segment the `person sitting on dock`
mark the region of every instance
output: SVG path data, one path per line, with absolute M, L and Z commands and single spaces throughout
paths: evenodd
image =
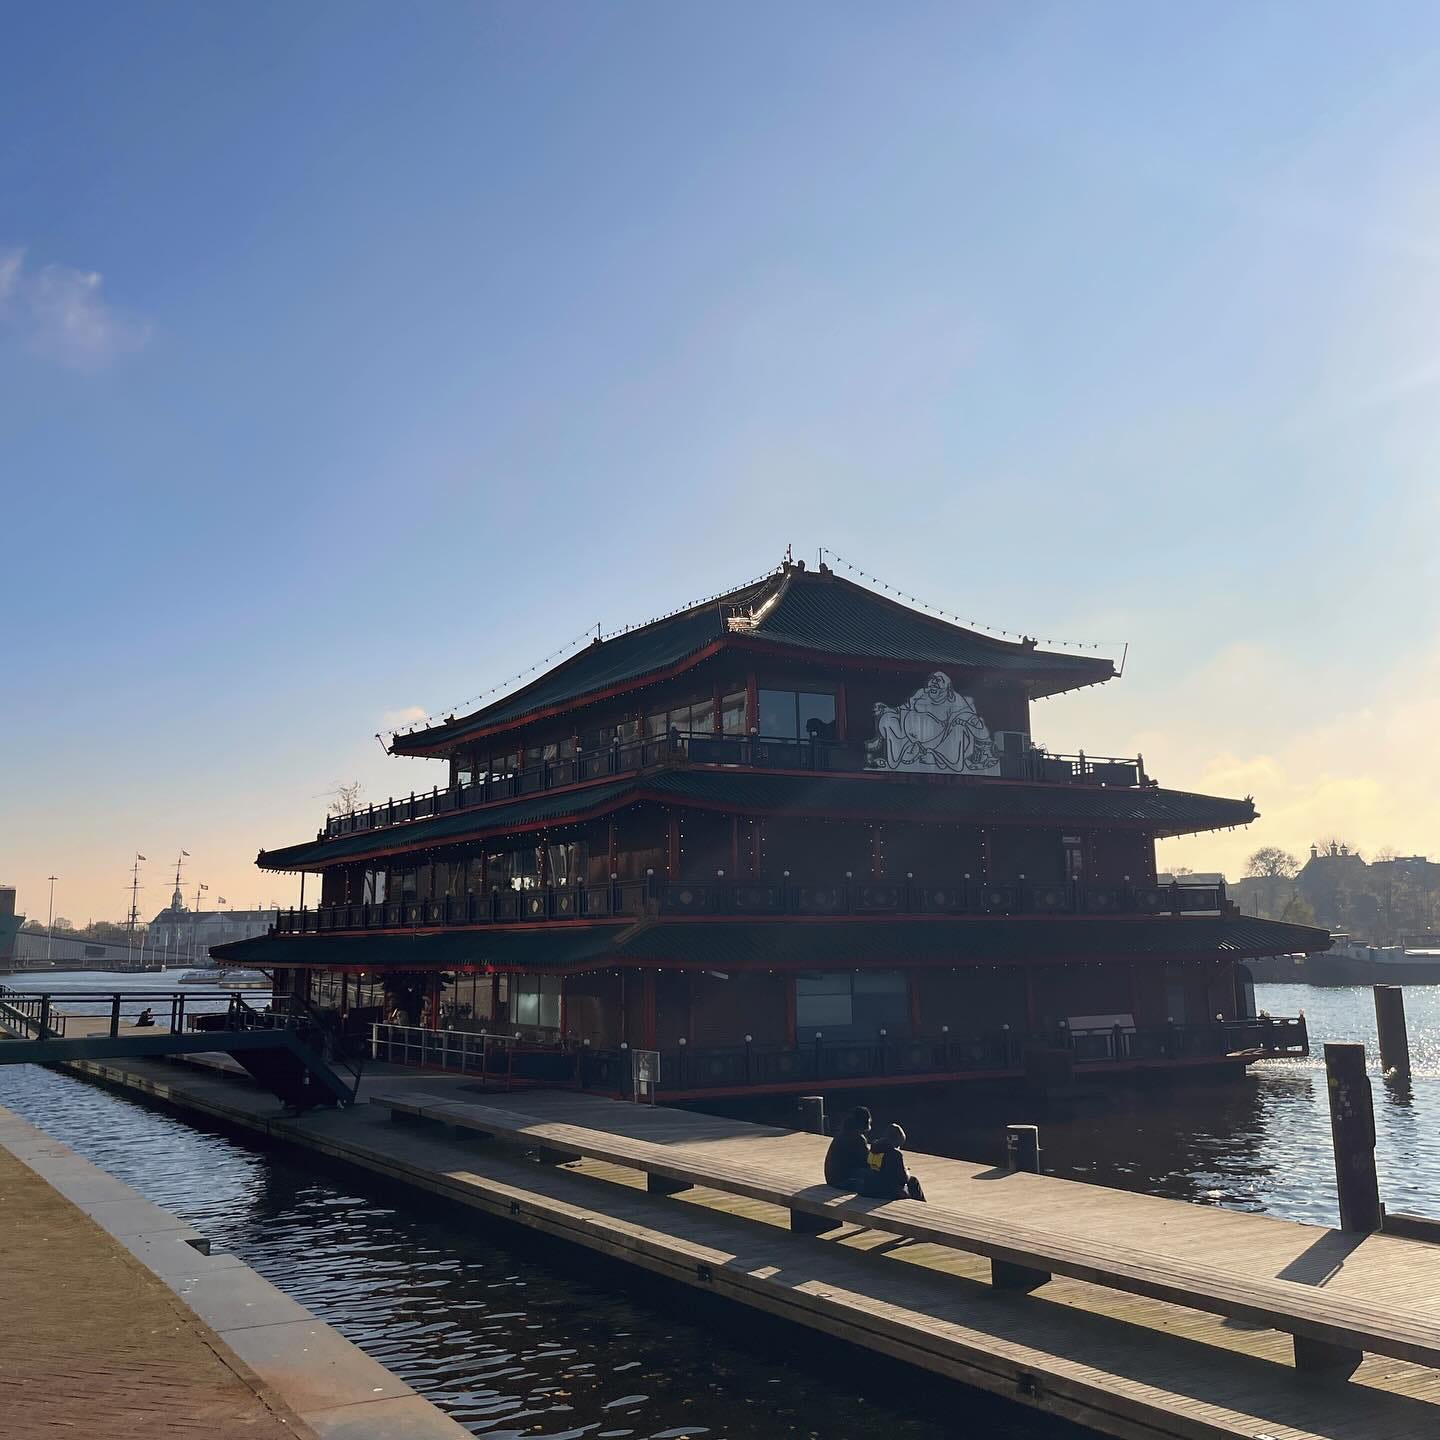
M 145 1007 L 136 1019 L 134 1025 L 139 1028 L 152 1027 L 156 1024 L 153 1011 L 150 1007 Z
M 824 1162 L 825 1183 L 839 1189 L 857 1189 L 857 1178 L 865 1169 L 870 1150 L 869 1133 L 872 1122 L 871 1112 L 865 1107 L 859 1106 L 851 1110 L 843 1119 L 840 1130 L 831 1141 Z
M 858 1193 L 868 1198 L 891 1200 L 907 1198 L 924 1202 L 926 1198 L 918 1178 L 909 1173 L 903 1151 L 907 1135 L 898 1124 L 890 1124 L 882 1129 L 872 1141 Z

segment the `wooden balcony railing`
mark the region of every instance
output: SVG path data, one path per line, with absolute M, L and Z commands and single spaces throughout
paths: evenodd
M 643 881 L 511 890 L 427 900 L 403 899 L 380 903 L 334 904 L 279 912 L 272 934 L 292 935 L 371 930 L 424 929 L 498 924 L 560 922 L 626 916 L 845 916 L 942 914 L 959 915 L 1171 915 L 1227 913 L 1225 886 L 1107 886 L 1021 881 L 987 882 L 964 880 L 948 885 L 850 879 L 822 884 L 720 879 L 705 883 L 676 882 L 654 877 Z
M 658 1094 L 787 1087 L 801 1082 L 985 1073 L 1019 1073 L 1031 1046 L 1072 1051 L 1075 1065 L 1100 1069 L 1109 1064 L 1162 1063 L 1240 1055 L 1250 1058 L 1282 1058 L 1308 1055 L 1308 1034 L 1304 1016 L 1133 1026 L 1072 1032 L 1065 1027 L 1032 1033 L 1006 1027 L 968 1034 L 945 1032 L 938 1035 L 841 1037 L 818 1032 L 790 1046 L 738 1043 L 720 1046 L 678 1045 L 659 1051 Z M 480 1074 L 510 1086 L 562 1086 L 628 1095 L 632 1080 L 632 1052 L 625 1048 L 600 1048 L 566 1039 L 543 1040 L 510 1032 L 459 1031 L 375 1024 L 369 1041 L 372 1059 Z
M 859 773 L 867 770 L 864 743 L 672 732 L 669 736 L 634 741 L 503 774 L 490 774 L 469 783 L 394 798 L 341 815 L 331 815 L 317 837 L 321 840 L 380 829 L 546 791 L 639 772 L 664 763 L 747 768 Z M 1153 785 L 1144 770 L 1143 757 L 1125 758 L 1053 754 L 1014 733 L 1000 754 L 1000 778 L 1038 782 L 1133 787 Z

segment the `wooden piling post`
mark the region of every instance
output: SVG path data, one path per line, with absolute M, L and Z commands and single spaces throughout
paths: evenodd
M 801 1128 L 811 1133 L 822 1135 L 826 1133 L 824 1106 L 824 1096 L 800 1096 L 798 1102 Z
M 1386 1079 L 1409 1080 L 1411 1072 L 1403 989 L 1397 985 L 1375 985 L 1373 991 L 1382 1074 Z
M 1360 1043 L 1329 1043 L 1324 1047 L 1340 1215 L 1341 1230 L 1370 1234 L 1381 1229 L 1383 1216 L 1379 1198 L 1375 1156 L 1375 1135 L 1372 1091 L 1366 1068 L 1365 1047 Z
M 1011 1171 L 1025 1171 L 1041 1174 L 1040 1147 L 1037 1126 L 1025 1124 L 1012 1124 L 1007 1126 L 1005 1138 L 1007 1165 Z

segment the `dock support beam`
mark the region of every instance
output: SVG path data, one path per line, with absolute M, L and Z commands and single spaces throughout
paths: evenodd
M 1295 1367 L 1297 1372 L 1329 1376 L 1339 1379 L 1346 1379 L 1357 1369 L 1363 1358 L 1363 1351 L 1297 1335 L 1293 1337 Z
M 1011 1124 L 1006 1127 L 1005 1137 L 1007 1166 L 1010 1171 L 1025 1171 L 1037 1174 L 1041 1173 L 1040 1146 L 1037 1126 L 1024 1124 Z
M 993 1289 L 1011 1292 L 1028 1293 L 1052 1279 L 1050 1272 L 1008 1261 L 991 1259 L 991 1284 Z
M 1409 1082 L 1411 1071 L 1403 989 L 1396 985 L 1375 985 L 1373 991 L 1382 1075 L 1387 1080 Z
M 844 1227 L 847 1222 L 793 1209 L 789 1211 L 791 1232 L 798 1235 L 815 1236 L 822 1235 Z
M 1365 1048 L 1362 1044 L 1329 1042 L 1324 1046 L 1341 1230 L 1366 1234 L 1381 1230 L 1383 1222 L 1375 1160 L 1375 1135 L 1372 1091 L 1366 1068 Z
M 801 1096 L 798 1100 L 798 1108 L 800 1115 L 800 1128 L 810 1133 L 821 1135 L 826 1133 L 824 1102 L 824 1096 Z

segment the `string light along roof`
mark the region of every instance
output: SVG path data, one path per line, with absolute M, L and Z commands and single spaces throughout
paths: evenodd
M 519 722 L 676 669 L 719 645 L 885 664 L 937 665 L 1010 674 L 1034 696 L 1049 695 L 1110 679 L 1117 672 L 1110 658 L 1040 650 L 1033 639 L 1001 640 L 910 607 L 824 569 L 808 572 L 801 563 L 786 564 L 775 574 L 640 627 L 594 642 L 512 693 L 472 713 L 393 737 L 390 748 L 395 754 L 434 754 Z

